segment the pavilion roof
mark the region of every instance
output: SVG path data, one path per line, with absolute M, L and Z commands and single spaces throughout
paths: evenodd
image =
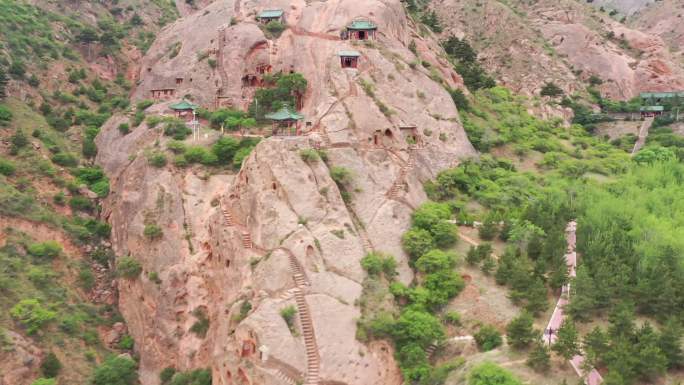
M 639 108 L 641 112 L 660 112 L 664 111 L 664 106 L 643 106 Z
M 282 107 L 279 111 L 265 115 L 265 118 L 277 121 L 300 120 L 304 118 L 304 116 L 296 112 L 290 111 L 288 107 Z
M 270 10 L 265 10 L 260 13 L 258 17 L 261 18 L 279 18 L 283 16 L 284 12 L 282 9 L 272 9 Z
M 174 110 L 187 110 L 191 109 L 194 110 L 198 108 L 198 106 L 189 102 L 185 100 L 182 101 L 171 105 L 168 107 Z
M 368 20 L 354 20 L 351 24 L 347 26 L 347 29 L 352 30 L 373 30 L 377 29 L 377 25 L 375 25 L 372 21 Z
M 646 98 L 667 98 L 680 97 L 684 97 L 684 91 L 681 91 L 677 92 L 645 92 L 640 94 L 640 97 L 645 99 Z
M 343 57 L 360 57 L 361 55 L 358 51 L 352 50 L 341 50 L 340 52 L 339 50 L 338 56 Z

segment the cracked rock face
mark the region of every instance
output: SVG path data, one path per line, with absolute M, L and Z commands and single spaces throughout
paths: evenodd
M 168 26 L 143 60 L 135 98 L 145 98 L 172 79 L 176 95 L 191 95 L 194 101 L 211 108 L 218 94 L 241 107 L 254 91 L 242 85 L 241 78 L 266 61 L 275 70 L 302 72 L 309 82 L 302 109 L 307 136 L 264 139 L 250 155 L 237 175 L 225 175 L 200 168 L 149 167 L 144 152 L 159 143 L 162 148 L 168 139 L 144 124 L 122 137 L 116 127 L 128 118 L 115 115 L 103 128 L 96 141 L 100 150 L 97 160 L 112 179 L 112 193 L 105 205 L 104 215 L 112 225 L 116 253 L 137 258 L 145 268 L 139 279 L 120 281 L 120 308 L 139 351 L 142 384 L 157 384 L 159 370 L 171 365 L 181 370 L 211 366 L 215 384 L 239 383 L 239 379 L 277 385 L 284 379 L 306 383 L 365 384 L 401 384 L 391 348 L 380 342 L 363 345 L 355 337 L 364 272 L 359 261 L 371 250 L 391 253 L 399 260 L 399 279 L 407 283 L 413 278 L 400 244 L 400 235 L 408 228 L 412 209 L 426 199 L 421 183 L 475 153 L 465 134 L 449 94 L 434 79 L 456 88 L 462 81 L 440 57 L 436 41 L 418 35 L 407 20 L 399 1 L 372 1 L 332 0 L 308 4 L 304 1 L 218 1 Z M 379 38 L 368 44 L 338 40 L 340 29 L 357 16 L 370 17 L 379 27 Z M 277 40 L 268 40 L 254 20 L 254 13 L 265 8 L 285 8 L 288 28 Z M 331 167 L 345 167 L 352 175 L 342 188 L 352 197 L 347 205 L 330 174 Z M 359 69 L 341 69 L 337 51 L 350 48 L 361 52 Z M 298 151 L 315 146 L 325 147 L 328 161 L 303 161 Z M 144 226 L 153 223 L 163 227 L 163 238 L 151 241 L 143 236 Z M 412 39 L 431 69 L 409 64 L 417 59 L 407 47 Z M 204 338 L 189 330 L 203 316 L 210 321 Z M 296 311 L 292 333 L 280 312 L 291 305 Z M 181 48 L 172 59 L 165 51 L 179 41 Z M 163 102 L 148 109 L 147 114 L 166 112 Z M 220 48 L 218 30 L 224 28 L 225 40 Z M 215 131 L 201 141 L 208 144 L 217 137 Z M 154 271 L 162 282 L 154 282 L 148 277 Z M 214 69 L 205 62 L 210 59 L 219 61 Z M 202 61 L 197 52 L 212 52 Z

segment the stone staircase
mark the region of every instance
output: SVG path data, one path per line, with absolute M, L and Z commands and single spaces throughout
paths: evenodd
M 415 164 L 415 155 L 413 150 L 409 150 L 409 156 L 408 160 L 401 168 L 398 176 L 395 180 L 390 188 L 387 193 L 387 197 L 391 199 L 396 199 L 399 195 L 400 191 L 404 188 L 408 174 L 413 168 Z
M 223 26 L 218 29 L 218 42 L 217 59 L 217 67 L 220 77 L 221 81 L 220 90 L 219 96 L 223 96 L 228 85 L 228 76 L 224 64 L 224 48 L 226 37 L 226 28 L 227 27 Z
M 432 343 L 431 345 L 426 348 L 425 352 L 428 359 L 430 359 L 438 347 L 437 343 Z
M 323 141 L 323 144 L 325 148 L 330 148 L 332 145 L 332 143 L 325 129 L 321 127 L 320 131 L 320 135 Z
M 249 232 L 243 231 L 241 235 L 242 240 L 242 244 L 245 248 L 249 249 L 253 248 L 253 244 L 252 242 L 251 235 Z
M 307 372 L 305 378 L 304 385 L 319 385 L 320 363 L 320 359 L 311 316 L 308 305 L 305 299 L 303 291 L 299 286 L 295 292 L 295 298 L 303 336 L 305 344 L 307 367 Z
M 363 248 L 366 253 L 370 253 L 374 251 L 374 248 L 369 238 L 367 233 L 364 229 L 359 226 L 357 226 L 357 230 L 358 234 L 361 239 Z
M 298 382 L 294 379 L 286 374 L 281 370 L 277 368 L 274 372 L 274 376 L 280 380 L 284 383 L 288 385 L 298 385 Z
M 229 227 L 233 227 L 235 224 L 231 213 L 226 209 L 222 206 L 221 208 L 224 219 L 225 224 Z

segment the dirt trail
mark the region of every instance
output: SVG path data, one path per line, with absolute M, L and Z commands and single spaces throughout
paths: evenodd
M 654 117 L 647 117 L 643 122 L 639 130 L 638 139 L 635 144 L 631 153 L 633 157 L 644 145 L 649 132 L 649 130 L 652 125 L 654 121 Z
M 569 303 L 570 287 L 570 283 L 563 285 L 560 297 L 547 326 L 543 334 L 543 341 L 550 345 L 557 339 L 557 334 L 555 334 L 562 324 L 565 317 L 564 306 Z M 576 250 L 576 235 L 577 223 L 574 221 L 570 221 L 566 229 L 567 241 L 567 251 L 565 255 L 570 277 L 574 278 L 576 274 L 577 257 Z M 593 367 L 587 372 L 583 369 L 584 365 L 584 357 L 580 354 L 571 359 L 570 363 L 577 375 L 583 378 L 587 385 L 598 385 L 603 382 L 602 375 Z

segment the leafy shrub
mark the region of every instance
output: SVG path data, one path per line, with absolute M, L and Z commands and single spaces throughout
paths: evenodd
M 211 370 L 207 369 L 197 369 L 192 371 L 186 372 L 179 372 L 174 375 L 168 385 L 212 385 L 212 377 Z
M 117 346 L 119 349 L 126 350 L 132 350 L 134 346 L 134 340 L 131 335 L 125 334 L 120 340 Z
M 184 154 L 185 159 L 190 163 L 200 163 L 204 165 L 215 165 L 218 161 L 218 157 L 214 153 L 203 147 L 197 146 L 186 147 Z
M 162 370 L 159 375 L 161 384 L 164 385 L 168 383 L 172 378 L 176 372 L 176 369 L 172 367 L 167 367 Z
M 118 129 L 121 134 L 124 135 L 128 134 L 130 131 L 130 125 L 127 123 L 121 123 L 120 125 L 119 123 Z
M 62 252 L 62 247 L 60 243 L 56 241 L 46 241 L 46 242 L 30 244 L 27 248 L 27 252 L 32 255 L 39 258 L 44 259 L 53 259 L 59 256 Z
M 334 182 L 340 186 L 348 184 L 351 180 L 351 172 L 346 168 L 339 166 L 333 166 L 330 170 L 330 175 Z
M 23 299 L 11 308 L 10 312 L 11 316 L 21 323 L 26 328 L 28 334 L 33 334 L 47 324 L 55 319 L 57 315 L 57 313 L 46 308 L 42 305 L 38 299 Z
M 196 322 L 191 326 L 190 331 L 196 334 L 198 337 L 203 338 L 205 337 L 210 325 L 210 321 L 204 309 L 199 307 L 194 310 L 192 314 L 197 318 Z
M 78 276 L 79 285 L 86 290 L 90 290 L 94 287 L 95 283 L 95 277 L 87 263 L 80 268 Z
M 316 162 L 320 159 L 318 154 L 316 150 L 310 149 L 304 149 L 300 150 L 299 154 L 302 160 L 309 163 Z
M 515 377 L 509 372 L 493 363 L 489 362 L 480 364 L 472 369 L 469 374 L 468 385 L 522 385 L 522 382 Z
M 160 239 L 163 235 L 163 231 L 161 227 L 156 224 L 147 224 L 144 228 L 143 235 L 150 240 L 155 240 Z
M 456 265 L 456 256 L 452 253 L 434 249 L 421 256 L 415 263 L 416 268 L 421 272 L 426 273 L 432 273 L 444 270 L 450 270 Z
M 277 38 L 286 28 L 286 26 L 281 23 L 277 21 L 272 21 L 267 24 L 266 24 L 265 28 L 272 36 Z
M 0 174 L 7 176 L 9 176 L 13 175 L 16 169 L 14 163 L 8 160 L 0 158 Z
M 291 333 L 294 334 L 295 332 L 295 320 L 294 318 L 297 312 L 295 307 L 291 305 L 282 309 L 281 308 L 280 314 L 283 319 L 286 323 Z
M 452 325 L 460 325 L 461 323 L 461 315 L 457 312 L 453 311 L 449 311 L 444 314 L 444 321 Z
M 142 100 L 137 103 L 136 106 L 137 111 L 144 111 L 148 108 L 154 104 L 154 101 L 149 99 L 144 99 L 146 100 Z
M 89 212 L 93 210 L 94 206 L 92 202 L 86 197 L 80 195 L 72 197 L 69 201 L 69 204 L 72 209 L 78 211 Z
M 493 326 L 489 325 L 483 325 L 479 330 L 474 336 L 474 338 L 477 344 L 482 351 L 488 351 L 496 348 L 502 344 L 502 338 L 500 333 Z
M 184 152 L 186 147 L 184 143 L 180 142 L 181 141 L 172 140 L 167 143 L 167 149 L 173 152 L 174 153 L 179 154 Z
M 60 152 L 52 156 L 52 161 L 56 164 L 66 167 L 75 167 L 78 163 L 78 159 L 75 155 L 71 153 Z
M 397 263 L 393 256 L 388 256 L 377 253 L 370 253 L 361 259 L 361 263 L 362 267 L 367 271 L 369 275 L 377 275 L 383 272 L 387 278 L 392 278 L 396 273 L 396 269 Z
M 242 165 L 245 159 L 250 155 L 252 150 L 253 150 L 253 147 L 243 147 L 238 150 L 235 155 L 233 159 L 233 166 L 235 169 L 239 169 Z
M 411 258 L 415 260 L 435 247 L 435 243 L 429 231 L 419 228 L 413 228 L 402 235 L 402 246 L 403 248 Z
M 235 139 L 231 137 L 222 137 L 214 143 L 212 147 L 212 151 L 216 156 L 219 162 L 223 164 L 231 164 L 232 161 L 239 147 L 239 142 Z
M 118 276 L 129 279 L 134 279 L 138 277 L 142 271 L 142 267 L 140 263 L 135 259 L 129 256 L 125 256 L 118 259 L 116 266 L 116 271 Z
M 545 96 L 556 97 L 563 95 L 563 90 L 554 83 L 552 82 L 547 82 L 542 88 L 540 92 L 541 96 Z
M 0 125 L 1 125 L 8 122 L 12 120 L 13 115 L 8 107 L 4 105 L 0 104 Z
M 164 153 L 158 152 L 154 152 L 148 156 L 148 160 L 149 164 L 153 166 L 153 167 L 160 168 L 164 167 L 167 163 L 167 159 Z
M 90 385 L 135 385 L 137 382 L 137 364 L 132 359 L 122 356 L 112 356 L 103 362 L 102 364 L 95 368 L 93 375 L 90 381 Z
M 182 120 L 178 119 L 173 119 L 166 123 L 164 127 L 164 135 L 169 136 L 176 140 L 183 140 L 189 136 L 192 132 Z

